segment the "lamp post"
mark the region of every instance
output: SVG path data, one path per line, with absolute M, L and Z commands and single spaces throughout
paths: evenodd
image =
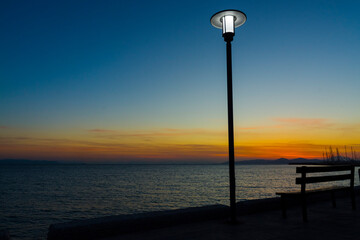
M 232 82 L 232 67 L 231 46 L 231 42 L 235 33 L 235 28 L 240 26 L 244 24 L 246 20 L 246 16 L 243 12 L 236 10 L 225 10 L 217 13 L 212 16 L 210 20 L 211 24 L 216 28 L 222 29 L 222 35 L 226 44 L 227 66 L 227 90 L 228 112 L 228 134 L 229 156 L 229 169 L 230 191 L 230 220 L 233 224 L 237 222 L 236 215 L 236 210 L 235 171 L 234 148 L 234 141 L 233 118 L 233 105 Z

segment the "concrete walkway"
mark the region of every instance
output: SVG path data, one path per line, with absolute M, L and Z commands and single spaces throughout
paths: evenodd
M 255 240 L 304 239 L 308 240 L 315 239 L 324 239 L 329 240 L 334 239 L 338 240 L 351 239 L 360 239 L 360 198 L 357 194 L 357 204 L 358 210 L 353 211 L 351 208 L 350 199 L 348 198 L 337 199 L 337 208 L 332 208 L 331 201 L 325 201 L 309 204 L 308 213 L 309 222 L 303 224 L 300 206 L 291 207 L 288 211 L 288 218 L 284 220 L 281 216 L 281 211 L 277 209 L 239 216 L 240 224 L 236 225 L 230 225 L 223 219 L 218 219 L 178 225 L 169 227 L 119 235 L 115 237 L 105 238 L 102 240 L 115 240 L 120 239 L 124 240 L 145 239 L 169 239 L 173 240 L 180 239 L 232 239 Z

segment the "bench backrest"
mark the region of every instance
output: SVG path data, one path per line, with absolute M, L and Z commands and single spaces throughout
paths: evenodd
M 296 173 L 301 173 L 301 177 L 296 178 L 296 184 L 301 184 L 302 191 L 303 190 L 305 190 L 305 185 L 311 183 L 329 182 L 333 181 L 350 180 L 350 187 L 354 188 L 354 177 L 355 167 L 350 165 L 345 165 L 347 166 L 313 166 L 309 167 L 305 166 L 299 167 L 296 168 Z M 331 174 L 324 176 L 313 176 L 309 177 L 305 175 L 308 173 L 318 173 L 335 172 L 339 172 L 341 171 L 348 171 L 348 173 L 337 175 L 329 175 Z

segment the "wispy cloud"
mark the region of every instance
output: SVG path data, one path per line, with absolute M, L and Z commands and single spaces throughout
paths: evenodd
M 345 131 L 350 131 L 354 132 L 356 131 L 360 131 L 360 124 L 349 124 L 345 125 L 342 125 L 337 128 L 338 130 Z
M 132 159 L 136 161 L 140 160 L 153 161 L 164 161 L 180 159 L 185 160 L 195 160 L 222 161 L 227 148 L 222 146 L 208 144 L 186 144 L 170 143 L 162 144 L 142 143 L 120 143 L 116 141 L 106 142 L 99 140 L 86 140 L 39 138 L 25 137 L 12 137 L 10 138 L 0 137 L 0 157 L 29 157 L 34 156 L 38 158 L 57 159 L 83 159 L 89 161 L 96 160 L 117 160 L 119 161 Z
M 262 126 L 261 126 L 258 126 L 254 127 L 244 127 L 236 128 L 239 130 L 257 130 L 266 128 Z
M 88 132 L 101 134 L 101 136 L 114 137 L 166 137 L 178 136 L 201 135 L 215 135 L 226 134 L 226 132 L 225 131 L 221 131 L 204 129 L 179 129 L 166 128 L 162 129 L 149 131 L 143 130 L 130 131 L 122 130 L 99 129 L 93 129 L 87 130 Z
M 87 130 L 88 132 L 101 133 L 115 133 L 116 131 L 115 130 L 103 129 L 91 129 Z
M 238 154 L 238 157 L 242 159 L 252 158 L 275 159 L 284 157 L 290 159 L 302 157 L 307 158 L 320 158 L 324 149 L 325 149 L 326 145 L 320 144 L 315 144 L 304 142 L 296 142 L 292 143 L 290 142 L 288 143 L 284 143 L 262 144 L 256 144 L 248 146 L 237 146 L 235 150 Z
M 292 126 L 309 127 L 312 128 L 328 128 L 334 126 L 334 123 L 330 123 L 332 122 L 328 119 L 322 118 L 274 118 L 273 120 L 282 124 L 284 124 Z
M 281 128 L 284 126 L 280 125 L 271 125 L 267 126 L 256 126 L 242 127 L 236 129 L 238 130 L 256 130 L 271 129 Z

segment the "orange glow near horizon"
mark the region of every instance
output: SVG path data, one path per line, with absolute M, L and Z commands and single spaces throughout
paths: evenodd
M 42 135 L 35 137 L 19 137 L 17 133 L 12 135 L 10 129 L 5 128 L 1 131 L 7 131 L 8 137 L 0 137 L 0 158 L 18 158 L 83 161 L 92 162 L 130 162 L 134 161 L 157 162 L 169 161 L 194 162 L 221 162 L 227 160 L 228 152 L 226 130 L 190 129 L 173 129 L 169 128 L 155 130 L 131 131 L 104 129 L 97 128 L 76 132 L 71 136 L 64 133 L 52 136 Z M 322 158 L 323 151 L 330 145 L 343 147 L 345 145 L 357 148 L 360 142 L 359 125 L 350 124 L 346 125 L 334 124 L 324 119 L 283 119 L 277 118 L 274 125 L 255 127 L 239 127 L 235 133 L 235 148 L 236 160 L 252 159 L 303 158 Z M 68 136 L 68 138 L 60 137 Z

